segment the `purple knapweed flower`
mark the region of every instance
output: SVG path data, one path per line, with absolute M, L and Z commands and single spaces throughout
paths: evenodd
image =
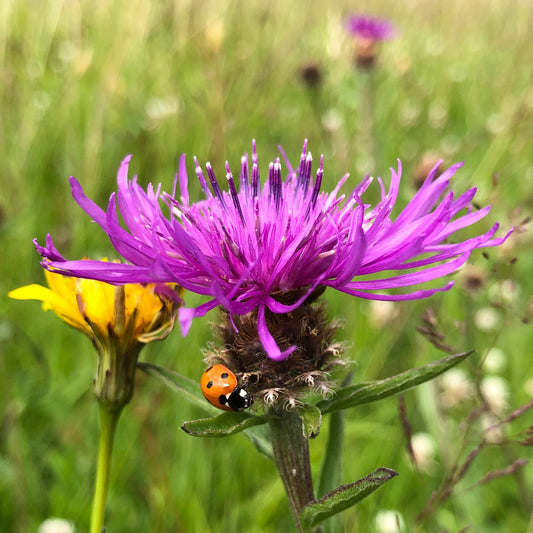
M 451 178 L 462 164 L 456 164 L 436 178 L 436 165 L 413 198 L 394 220 L 390 216 L 397 199 L 401 175 L 401 164 L 394 170 L 388 192 L 380 178 L 381 200 L 373 208 L 361 199 L 373 179 L 367 177 L 348 195 L 341 194 L 340 189 L 347 179 L 346 174 L 331 192 L 320 191 L 324 170 L 322 156 L 314 181 L 311 173 L 312 159 L 306 140 L 297 170 L 287 162 L 288 174 L 284 181 L 279 158 L 270 163 L 267 181 L 261 186 L 257 154 L 254 141 L 250 173 L 248 155 L 242 158 L 238 189 L 228 164 L 226 168 L 227 192 L 221 189 L 210 164 L 206 163 L 207 179 L 195 157 L 196 173 L 206 199 L 190 204 L 185 156 L 181 159 L 172 194 L 162 193 L 160 184 L 155 190 L 150 184 L 145 191 L 135 179 L 128 181 L 129 155 L 123 162 L 118 173 L 118 191 L 111 195 L 106 213 L 85 195 L 77 179 L 71 178 L 72 193 L 77 202 L 106 232 L 117 251 L 130 265 L 86 260 L 69 262 L 61 256 L 48 235 L 45 247 L 35 245 L 44 259 L 43 266 L 63 274 L 115 283 L 176 282 L 186 290 L 211 297 L 209 301 L 194 309 L 180 309 L 180 321 L 185 335 L 193 319 L 218 306 L 225 308 L 231 316 L 257 312 L 258 336 L 269 358 L 280 360 L 288 357 L 295 347 L 281 351 L 267 325 L 266 312 L 287 313 L 297 309 L 319 286 L 330 287 L 357 297 L 380 300 L 405 300 L 420 299 L 451 288 L 453 281 L 436 288 L 418 288 L 406 293 L 382 292 L 422 284 L 450 274 L 463 265 L 474 248 L 500 245 L 508 237 L 494 238 L 498 223 L 485 234 L 462 240 L 447 241 L 455 232 L 480 220 L 488 214 L 490 206 L 475 211 L 470 205 L 477 189 L 472 188 L 457 198 L 447 189 Z M 163 213 L 160 201 L 168 207 L 168 215 Z M 120 225 L 119 212 L 127 228 Z M 175 193 L 179 182 L 180 194 Z
M 375 66 L 377 55 L 377 44 L 384 40 L 392 37 L 395 33 L 395 28 L 388 20 L 369 17 L 362 15 L 352 15 L 346 20 L 345 25 L 348 32 L 354 37 L 355 43 L 353 55 L 354 62 L 357 67 L 364 70 L 371 70 Z
M 375 41 L 380 41 L 388 39 L 394 36 L 395 32 L 395 28 L 388 20 L 370 17 L 360 14 L 362 15 L 351 15 L 346 21 L 345 25 L 348 32 L 355 37 Z

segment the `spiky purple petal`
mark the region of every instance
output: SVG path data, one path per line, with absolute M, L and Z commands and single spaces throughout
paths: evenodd
M 36 243 L 45 267 L 65 274 L 116 283 L 176 282 L 187 290 L 210 297 L 209 301 L 194 309 L 180 308 L 180 323 L 185 334 L 193 319 L 220 305 L 233 316 L 258 311 L 258 336 L 271 359 L 280 360 L 289 356 L 296 347 L 280 349 L 268 328 L 267 313 L 286 313 L 296 309 L 320 286 L 328 286 L 360 298 L 398 301 L 423 298 L 452 287 L 453 281 L 436 288 L 416 287 L 455 272 L 475 248 L 500 245 L 509 235 L 494 239 L 497 224 L 484 234 L 451 243 L 448 238 L 485 217 L 491 207 L 474 210 L 470 204 L 476 189 L 471 189 L 456 198 L 448 188 L 452 177 L 462 164 L 455 165 L 435 179 L 437 166 L 431 171 L 421 188 L 395 219 L 390 217 L 397 200 L 401 176 L 401 164 L 394 170 L 388 191 L 380 178 L 381 200 L 373 207 L 364 203 L 362 197 L 372 181 L 368 176 L 347 196 L 339 192 L 349 175 L 343 177 L 331 193 L 320 191 L 324 168 L 322 156 L 315 179 L 312 173 L 312 157 L 305 142 L 298 167 L 288 166 L 288 175 L 283 181 L 279 158 L 270 164 L 268 177 L 261 187 L 257 151 L 254 141 L 249 174 L 247 155 L 241 159 L 238 190 L 230 168 L 226 163 L 227 191 L 221 189 L 211 165 L 206 165 L 208 181 L 195 158 L 196 173 L 206 199 L 189 205 L 187 169 L 182 155 L 172 194 L 161 193 L 161 186 L 143 188 L 127 177 L 130 156 L 124 159 L 118 173 L 118 191 L 111 196 L 106 212 L 87 198 L 78 182 L 71 177 L 72 193 L 76 201 L 109 236 L 115 248 L 131 264 L 119 264 L 95 261 L 67 261 L 56 249 L 48 236 L 44 248 Z M 411 292 L 381 292 L 412 287 Z M 294 294 L 293 299 L 279 298 L 280 294 Z M 171 214 L 163 215 L 161 200 Z M 119 214 L 126 226 L 119 224 Z
M 392 23 L 385 19 L 381 19 L 360 14 L 361 15 L 351 15 L 346 21 L 346 28 L 349 33 L 355 37 L 359 37 L 379 41 L 393 37 L 396 31 Z

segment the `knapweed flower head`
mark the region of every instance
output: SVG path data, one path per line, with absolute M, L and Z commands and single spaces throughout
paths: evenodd
M 357 37 L 365 39 L 371 39 L 374 41 L 383 41 L 394 36 L 395 32 L 394 26 L 387 20 L 372 17 L 368 17 L 365 15 L 351 15 L 346 21 L 346 28 L 352 37 Z
M 371 17 L 361 14 L 357 15 L 351 15 L 346 21 L 346 30 L 354 37 L 377 41 L 389 39 L 395 35 L 395 29 L 391 22 L 385 19 Z
M 254 399 L 256 408 L 264 407 L 270 411 L 299 407 L 307 396 L 312 394 L 327 397 L 334 391 L 338 375 L 333 370 L 346 364 L 343 357 L 346 347 L 344 342 L 334 342 L 338 324 L 328 319 L 324 303 L 318 299 L 326 287 L 320 287 L 292 312 L 285 314 L 276 314 L 267 310 L 266 317 L 268 327 L 279 344 L 286 344 L 288 338 L 297 348 L 290 356 L 281 360 L 274 360 L 267 356 L 261 344 L 258 334 L 256 311 L 243 315 L 228 316 L 227 311 L 223 313 L 222 319 L 216 323 L 216 332 L 220 342 L 207 352 L 205 360 L 208 367 L 221 362 L 237 375 L 241 384 Z M 288 302 L 294 301 L 296 294 L 288 293 L 277 295 Z
M 180 323 L 185 334 L 193 319 L 218 306 L 226 310 L 236 331 L 240 317 L 254 313 L 259 349 L 276 361 L 287 358 L 300 347 L 289 337 L 277 335 L 268 324 L 273 317 L 294 312 L 319 290 L 330 287 L 356 297 L 381 300 L 404 300 L 424 298 L 452 287 L 452 281 L 433 287 L 416 287 L 456 272 L 475 248 L 500 245 L 507 237 L 494 238 L 498 223 L 483 234 L 461 240 L 455 234 L 488 215 L 491 206 L 476 210 L 469 206 L 476 192 L 475 187 L 456 197 L 449 188 L 450 180 L 461 165 L 456 164 L 435 178 L 436 166 L 412 199 L 396 217 L 392 218 L 401 180 L 401 164 L 394 170 L 388 190 L 381 179 L 377 179 L 381 194 L 381 200 L 374 206 L 364 202 L 364 195 L 373 180 L 368 176 L 347 195 L 340 192 L 349 175 L 344 176 L 331 192 L 321 191 L 324 168 L 323 156 L 313 179 L 312 167 L 313 159 L 305 141 L 299 164 L 294 168 L 288 163 L 284 179 L 279 158 L 269 164 L 267 180 L 261 184 L 257 151 L 254 142 L 251 159 L 243 156 L 239 175 L 236 180 L 226 162 L 227 190 L 222 190 L 210 164 L 203 170 L 195 158 L 196 174 L 206 199 L 189 203 L 188 178 L 184 156 L 180 159 L 179 171 L 172 193 L 161 193 L 161 186 L 142 188 L 135 179 L 128 181 L 129 156 L 124 160 L 118 174 L 118 191 L 112 194 L 106 212 L 87 198 L 77 180 L 71 178 L 73 196 L 79 204 L 107 233 L 116 249 L 128 263 L 119 264 L 96 261 L 67 261 L 58 251 L 48 235 L 45 248 L 36 243 L 45 267 L 60 273 L 118 284 L 130 283 L 175 282 L 187 290 L 210 297 L 207 302 L 194 309 L 180 309 Z M 126 226 L 119 224 L 119 212 Z
M 377 43 L 393 37 L 396 31 L 394 27 L 388 20 L 370 17 L 360 14 L 358 15 L 352 15 L 346 20 L 345 25 L 347 31 L 355 40 L 354 57 L 354 61 L 357 66 L 365 69 L 373 67 L 375 62 L 377 53 L 376 48 Z
M 99 399 L 113 395 L 113 401 L 118 401 L 116 394 L 120 395 L 120 401 L 131 398 L 133 387 L 132 377 L 140 350 L 145 343 L 165 338 L 171 331 L 175 322 L 179 305 L 181 292 L 179 286 L 174 283 L 163 285 L 151 284 L 147 285 L 133 284 L 114 286 L 104 282 L 65 276 L 45 269 L 45 275 L 48 287 L 34 284 L 15 289 L 8 294 L 11 298 L 23 300 L 33 299 L 42 301 L 43 310 L 52 310 L 66 323 L 82 332 L 90 338 L 98 353 L 97 373 L 95 380 L 95 393 Z M 120 388 L 120 383 L 123 379 L 132 382 L 122 383 L 124 390 L 109 391 L 110 384 L 113 389 Z

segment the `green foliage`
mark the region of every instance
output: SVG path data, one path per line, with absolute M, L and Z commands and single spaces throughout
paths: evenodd
M 193 436 L 206 437 L 223 437 L 235 434 L 240 432 L 247 428 L 262 424 L 266 422 L 265 417 L 250 415 L 246 413 L 236 412 L 226 412 L 212 418 L 196 420 L 190 422 L 186 422 L 182 425 L 182 429 L 187 433 Z
M 377 401 L 399 393 L 433 379 L 462 361 L 473 352 L 466 352 L 461 354 L 456 354 L 420 367 L 408 370 L 398 375 L 374 382 L 357 384 L 349 387 L 340 388 L 332 399 L 320 401 L 317 406 L 323 414 L 343 409 L 348 409 L 363 404 Z
M 353 483 L 341 486 L 330 492 L 320 499 L 309 504 L 305 507 L 300 515 L 300 520 L 304 530 L 308 530 L 325 520 L 351 507 L 369 495 L 398 474 L 392 470 L 385 468 L 380 468 L 367 476 Z
M 180 397 L 193 404 L 210 413 L 220 414 L 219 409 L 207 403 L 201 393 L 200 388 L 197 382 L 178 373 L 156 364 L 144 362 L 140 362 L 137 366 L 147 374 L 157 379 L 174 392 L 180 395 Z
M 531 2 L 450 1 L 445 3 L 373 1 L 372 12 L 391 18 L 399 30 L 397 37 L 381 46 L 378 68 L 372 77 L 364 78 L 351 67 L 352 42 L 343 32 L 342 17 L 355 7 L 353 2 L 268 2 L 162 1 L 40 2 L 38 7 L 10 0 L 0 2 L 0 157 L 0 243 L 4 252 L 0 267 L 0 454 L 0 523 L 4 532 L 30 533 L 49 515 L 72 519 L 79 531 L 87 531 L 98 431 L 97 406 L 90 392 L 95 360 L 90 343 L 34 302 L 9 301 L 6 292 L 23 284 L 45 282 L 31 240 L 51 233 L 67 258 L 113 256 L 110 244 L 71 199 L 67 177 L 76 175 L 89 196 L 105 207 L 122 157 L 133 152 L 132 170 L 143 184 L 161 181 L 170 190 L 180 154 L 210 161 L 220 177 L 227 159 L 233 169 L 256 137 L 262 170 L 281 144 L 293 163 L 306 136 L 315 157 L 324 153 L 326 188 L 346 172 L 352 173 L 346 191 L 368 171 L 388 181 L 388 169 L 400 156 L 405 171 L 400 196 L 404 202 L 413 194 L 415 169 L 425 154 L 436 154 L 449 164 L 462 159 L 467 163 L 454 179 L 458 191 L 476 184 L 479 205 L 493 204 L 490 220 L 499 220 L 504 228 L 518 224 L 531 214 L 533 172 L 531 63 Z M 510 467 L 519 458 L 531 459 L 527 430 L 532 424 L 529 410 L 489 434 L 493 441 L 475 456 L 447 497 L 427 507 L 429 498 L 487 435 L 486 426 L 505 419 L 530 399 L 533 370 L 530 296 L 533 292 L 531 238 L 527 232 L 517 232 L 504 248 L 472 253 L 470 263 L 483 271 L 485 281 L 475 293 L 467 290 L 460 275 L 454 289 L 424 302 L 395 303 L 393 311 L 327 291 L 329 316 L 343 318 L 339 339 L 350 343 L 355 383 L 374 382 L 439 359 L 438 350 L 415 330 L 432 328 L 431 341 L 452 346 L 454 353 L 477 349 L 460 367 L 469 386 L 467 395 L 454 397 L 443 377 L 405 392 L 405 414 L 393 398 L 346 411 L 342 479 L 335 478 L 324 492 L 385 464 L 402 476 L 343 514 L 344 532 L 377 531 L 376 518 L 382 509 L 398 509 L 409 531 L 527 531 L 531 514 L 531 466 L 480 484 L 487 474 Z M 184 421 L 215 414 L 196 389 L 197 405 L 190 405 L 139 371 L 135 395 L 118 424 L 108 509 L 109 531 L 185 532 L 190 531 L 267 533 L 292 530 L 292 520 L 275 467 L 239 435 L 221 439 L 194 439 L 178 429 Z M 198 382 L 204 368 L 202 351 L 211 339 L 211 314 L 195 321 L 186 339 L 176 330 L 166 341 L 147 347 L 140 356 Z M 500 407 L 487 410 L 482 392 L 487 376 L 501 379 L 507 392 Z M 434 449 L 425 462 L 411 460 L 407 446 L 407 430 L 431 440 Z M 323 69 L 323 85 L 313 93 L 299 81 L 299 68 L 312 59 Z M 310 442 L 313 467 L 317 473 L 325 454 L 329 414 L 318 438 Z M 374 117 L 370 132 L 360 88 L 367 82 L 372 89 Z M 496 320 L 491 325 L 480 320 L 480 312 L 488 310 Z M 190 194 L 195 200 L 202 195 L 191 179 Z M 504 362 L 498 367 L 488 363 L 496 352 Z M 434 317 L 428 324 L 422 316 L 430 306 Z M 187 306 L 205 301 L 188 294 Z
M 438 361 L 406 371 L 398 375 L 375 382 L 340 388 L 336 392 L 333 399 L 321 401 L 317 405 L 303 404 L 297 412 L 305 439 L 312 439 L 318 436 L 322 422 L 322 415 L 328 413 L 336 415 L 338 411 L 377 401 L 433 379 L 464 360 L 473 352 L 467 352 L 446 357 Z M 370 475 L 354 483 L 337 487 L 315 502 L 308 504 L 301 514 L 301 525 L 306 531 L 321 522 L 336 515 L 354 505 L 373 492 L 397 473 L 389 469 L 382 468 Z M 184 422 L 181 427 L 187 434 L 197 437 L 226 437 L 244 431 L 259 451 L 268 458 L 272 458 L 272 446 L 268 438 L 249 429 L 269 422 L 269 414 L 259 415 L 242 412 L 225 412 L 215 417 Z M 200 398 L 194 383 L 176 373 L 152 364 L 142 363 L 141 367 L 144 371 L 158 379 L 181 397 L 197 405 Z M 340 470 L 341 434 L 332 433 L 329 437 L 328 447 L 323 462 L 320 492 L 337 477 Z M 335 416 L 332 431 L 338 431 L 340 421 Z
M 302 420 L 303 426 L 303 433 L 305 438 L 309 439 L 316 438 L 319 434 L 322 422 L 322 414 L 320 410 L 315 406 L 306 404 L 298 410 L 300 416 Z
M 157 379 L 184 400 L 198 406 L 203 410 L 218 415 L 207 419 L 199 419 L 189 422 L 184 422 L 181 427 L 188 435 L 202 437 L 223 437 L 242 432 L 252 443 L 261 454 L 268 458 L 272 457 L 272 449 L 264 431 L 257 429 L 253 431 L 248 429 L 266 423 L 266 418 L 261 416 L 252 416 L 247 413 L 231 412 L 220 413 L 220 410 L 206 402 L 197 383 L 188 378 L 161 366 L 149 363 L 139 363 L 139 368 Z

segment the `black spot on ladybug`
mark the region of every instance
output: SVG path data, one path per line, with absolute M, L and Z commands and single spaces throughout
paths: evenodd
M 225 372 L 221 374 L 221 378 L 223 379 L 227 379 L 229 375 L 227 375 L 229 374 Z
M 213 385 L 213 381 L 209 381 L 209 382 L 206 386 L 208 389 L 212 387 Z
M 219 402 L 223 405 L 225 405 L 227 401 L 227 399 L 225 395 L 220 395 L 219 398 Z

